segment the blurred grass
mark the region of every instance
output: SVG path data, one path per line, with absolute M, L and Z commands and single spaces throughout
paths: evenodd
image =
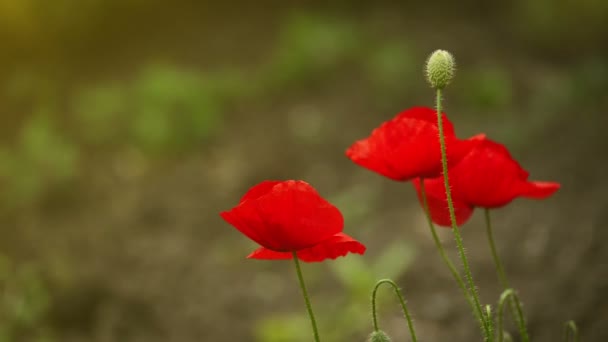
M 19 341 L 30 342 L 48 342 L 52 341 L 49 327 L 45 325 L 44 320 L 50 306 L 50 296 L 38 270 L 33 265 L 24 265 L 17 267 L 6 257 L 0 255 L 0 342 L 14 342 Z

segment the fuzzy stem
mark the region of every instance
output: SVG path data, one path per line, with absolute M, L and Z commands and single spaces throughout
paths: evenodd
M 487 304 L 485 308 L 485 314 L 486 322 L 489 322 L 487 326 L 489 330 L 488 333 L 492 336 L 494 335 L 493 328 L 494 328 L 492 324 L 489 323 L 492 322 L 493 322 L 492 314 L 492 310 L 491 305 Z
M 404 315 L 404 316 L 407 321 L 411 337 L 413 342 L 417 342 L 417 338 L 412 320 L 408 310 L 403 296 L 399 288 L 395 282 L 390 279 L 382 279 L 377 282 L 373 290 L 371 303 L 372 305 L 372 315 L 373 321 L 374 331 L 379 331 L 377 316 L 376 306 L 376 302 L 377 292 L 380 286 L 385 283 L 391 285 L 400 302 Z
M 517 310 L 517 315 L 523 317 L 521 306 L 519 299 L 514 290 L 509 288 L 504 291 L 503 292 L 500 297 L 498 305 L 498 321 L 497 328 L 498 342 L 503 342 L 504 333 L 503 329 L 504 323 L 504 305 L 507 300 L 513 301 Z M 529 338 L 527 334 L 527 330 L 522 330 L 520 327 L 520 334 L 522 338 L 522 341 L 529 341 Z
M 453 234 L 457 245 L 459 256 L 463 265 L 465 276 L 469 287 L 469 291 L 475 305 L 475 310 L 478 312 L 476 316 L 480 317 L 480 323 L 481 327 L 484 332 L 486 341 L 491 341 L 493 337 L 491 333 L 491 323 L 486 320 L 483 314 L 481 304 L 479 298 L 466 255 L 462 239 L 456 221 L 455 213 L 452 199 L 449 181 L 447 156 L 445 138 L 443 130 L 443 125 L 441 111 L 441 98 L 442 100 L 441 88 L 436 89 L 436 99 L 437 119 L 441 151 L 442 167 L 446 197 L 448 203 L 448 207 Z
M 503 287 L 503 291 L 510 288 L 503 265 L 498 255 L 493 235 L 493 231 L 491 223 L 490 212 L 487 208 L 484 210 L 485 216 L 486 228 L 488 240 L 495 265 L 499 279 Z M 509 306 L 512 314 L 515 318 L 522 337 L 522 342 L 529 342 L 529 336 L 526 325 L 525 318 L 523 314 L 523 310 L 519 307 L 520 303 L 511 297 L 509 301 Z
M 436 247 L 439 252 L 442 259 L 451 272 L 453 277 L 460 288 L 472 309 L 476 319 L 482 322 L 482 320 L 479 316 L 479 313 L 460 274 L 446 253 L 439 238 L 434 224 L 431 218 L 428 206 L 428 201 L 425 190 L 424 179 L 420 177 L 420 192 L 423 204 L 423 207 L 427 221 L 429 227 Z
M 306 288 L 303 277 L 300 265 L 296 251 L 292 252 L 297 274 L 298 276 L 299 282 L 306 305 L 308 314 L 311 322 L 315 342 L 320 342 L 318 330 L 315 318 Z

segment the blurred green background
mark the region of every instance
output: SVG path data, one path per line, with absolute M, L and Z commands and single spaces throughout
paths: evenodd
M 434 249 L 412 186 L 389 181 L 353 165 L 344 155 L 344 149 L 382 122 L 409 106 L 433 105 L 433 93 L 426 84 L 421 70 L 428 54 L 436 48 L 451 50 L 459 63 L 456 78 L 446 92 L 446 110 L 461 137 L 483 132 L 507 145 L 535 179 L 561 181 L 563 190 L 546 202 L 518 201 L 494 214 L 498 246 L 513 284 L 521 292 L 534 341 L 554 341 L 561 337 L 562 321 L 576 319 L 585 341 L 607 341 L 608 250 L 602 244 L 608 237 L 608 158 L 605 131 L 608 126 L 608 2 L 602 0 L 489 2 L 476 0 L 423 2 L 301 1 L 240 2 L 111 0 L 0 0 L 0 331 L 0 342 L 143 341 L 310 341 L 310 332 L 291 263 L 244 260 L 255 245 L 221 220 L 218 213 L 233 206 L 249 187 L 264 179 L 305 179 L 344 212 L 347 232 L 367 244 L 368 254 L 303 267 L 325 342 L 363 341 L 371 329 L 368 299 L 375 280 L 392 276 L 404 290 L 421 336 L 427 341 L 479 341 L 474 320 Z M 484 303 L 495 303 L 500 292 L 478 213 L 462 230 Z M 381 326 L 398 341 L 407 341 L 407 331 L 397 304 L 387 289 L 381 294 Z M 455 252 L 449 230 L 440 232 L 451 253 Z

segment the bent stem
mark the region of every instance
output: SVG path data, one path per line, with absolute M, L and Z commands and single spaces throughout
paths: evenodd
M 433 223 L 428 206 L 428 201 L 425 190 L 424 179 L 420 177 L 420 191 L 423 203 L 423 207 L 427 221 L 429 227 L 436 247 L 439 252 L 442 259 L 449 269 L 472 309 L 475 316 L 478 321 L 483 325 L 483 321 L 478 311 L 460 274 L 450 259 L 447 255 L 437 234 L 434 223 Z
M 570 337 L 572 337 L 572 341 L 577 342 L 579 342 L 579 338 L 578 329 L 576 324 L 574 321 L 570 320 L 571 321 L 567 321 L 564 325 L 564 340 L 565 342 L 569 342 L 570 341 Z
M 299 282 L 302 292 L 306 305 L 308 314 L 311 322 L 315 342 L 320 342 L 319 334 L 314 314 L 312 308 L 304 281 L 299 261 L 296 252 L 292 252 L 293 258 L 295 264 L 296 270 L 298 276 Z
M 449 182 L 446 146 L 443 128 L 441 109 L 441 88 L 436 88 L 436 99 L 437 119 L 439 134 L 439 139 L 441 150 L 442 167 L 446 197 L 448 203 L 448 207 L 453 234 L 457 245 L 459 256 L 463 265 L 466 280 L 467 280 L 470 294 L 473 300 L 475 309 L 477 313 L 476 316 L 480 317 L 480 324 L 485 336 L 485 341 L 490 341 L 493 337 L 491 333 L 491 322 L 485 319 L 482 309 L 477 291 L 465 252 L 463 243 L 456 220 Z
M 487 236 L 494 262 L 498 275 L 500 281 L 505 291 L 510 288 L 503 265 L 498 255 L 494 240 L 489 208 L 484 210 L 485 216 Z M 510 309 L 517 322 L 523 342 L 529 341 L 529 338 L 526 325 L 525 318 L 519 302 L 517 302 L 511 297 L 509 302 Z
M 409 331 L 413 342 L 417 342 L 417 338 L 411 317 L 407 308 L 406 303 L 402 294 L 399 288 L 395 282 L 390 279 L 382 279 L 377 282 L 373 290 L 371 303 L 372 305 L 372 315 L 373 321 L 374 331 L 379 331 L 377 316 L 376 307 L 376 300 L 377 292 L 380 286 L 385 283 L 391 285 L 395 293 L 399 299 L 403 312 L 408 324 Z
M 504 305 L 507 300 L 509 300 L 515 304 L 516 311 L 519 316 L 523 317 L 522 309 L 521 308 L 521 304 L 518 297 L 513 289 L 509 288 L 509 289 L 504 290 L 500 297 L 498 305 L 498 324 L 497 328 L 498 342 L 503 342 L 504 334 L 503 328 L 504 324 Z M 526 330 L 520 328 L 520 334 L 524 342 L 530 341 Z

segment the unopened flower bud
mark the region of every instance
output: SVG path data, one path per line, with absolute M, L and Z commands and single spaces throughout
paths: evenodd
M 427 61 L 426 68 L 426 73 L 427 79 L 433 88 L 438 89 L 442 89 L 449 84 L 453 77 L 455 69 L 455 62 L 453 56 L 448 52 L 444 50 L 437 50 L 431 54 Z
M 391 340 L 389 336 L 387 334 L 380 330 L 373 332 L 370 336 L 368 341 L 371 342 L 391 342 Z

